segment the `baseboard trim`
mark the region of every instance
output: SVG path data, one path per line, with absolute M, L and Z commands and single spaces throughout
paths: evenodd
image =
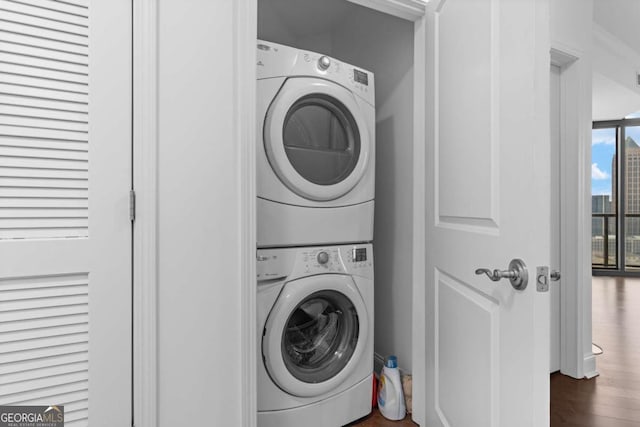
M 595 355 L 585 356 L 583 363 L 584 373 L 584 377 L 588 379 L 591 379 L 599 375 L 598 371 L 596 369 L 596 357 Z

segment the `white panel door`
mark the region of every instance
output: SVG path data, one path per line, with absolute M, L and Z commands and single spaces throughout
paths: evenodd
M 66 426 L 125 426 L 131 423 L 131 224 L 127 201 L 131 182 L 131 4 L 129 0 L 92 1 L 84 0 L 0 0 L 0 405 L 64 405 Z
M 427 240 L 430 250 L 427 261 L 426 320 L 426 388 L 427 425 L 459 427 L 511 427 L 546 426 L 549 421 L 549 294 L 536 292 L 536 266 L 549 266 L 549 68 L 548 11 L 544 0 L 445 0 L 431 5 L 428 36 L 428 102 L 433 108 L 427 115 L 427 131 L 434 139 L 427 151 L 428 200 L 432 200 L 427 219 Z M 506 279 L 493 282 L 485 274 L 477 275 L 474 270 L 481 268 L 506 270 L 514 257 L 526 262 L 529 277 L 527 289 L 516 291 Z

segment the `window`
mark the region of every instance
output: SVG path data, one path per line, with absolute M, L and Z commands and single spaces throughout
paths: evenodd
M 594 270 L 602 270 L 624 272 L 640 272 L 640 118 L 605 122 L 594 122 L 592 136 L 592 266 Z

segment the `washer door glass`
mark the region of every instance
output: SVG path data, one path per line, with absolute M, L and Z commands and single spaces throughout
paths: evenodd
M 352 173 L 357 164 L 360 152 L 360 137 L 357 125 L 353 116 L 342 102 L 330 96 L 322 94 L 310 94 L 299 99 L 289 110 L 285 118 L 283 130 L 283 141 L 286 155 L 294 169 L 307 180 L 317 185 L 333 185 L 342 181 Z
M 319 383 L 334 377 L 338 373 L 343 370 L 353 355 L 358 341 L 359 329 L 359 322 L 356 309 L 349 299 L 343 294 L 334 290 L 323 290 L 311 294 L 296 307 L 288 319 L 282 335 L 282 353 L 285 366 L 292 375 L 299 380 L 308 383 Z

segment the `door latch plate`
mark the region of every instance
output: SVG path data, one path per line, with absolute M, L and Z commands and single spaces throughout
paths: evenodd
M 545 266 L 538 266 L 536 269 L 536 286 L 538 292 L 549 292 L 549 267 Z

